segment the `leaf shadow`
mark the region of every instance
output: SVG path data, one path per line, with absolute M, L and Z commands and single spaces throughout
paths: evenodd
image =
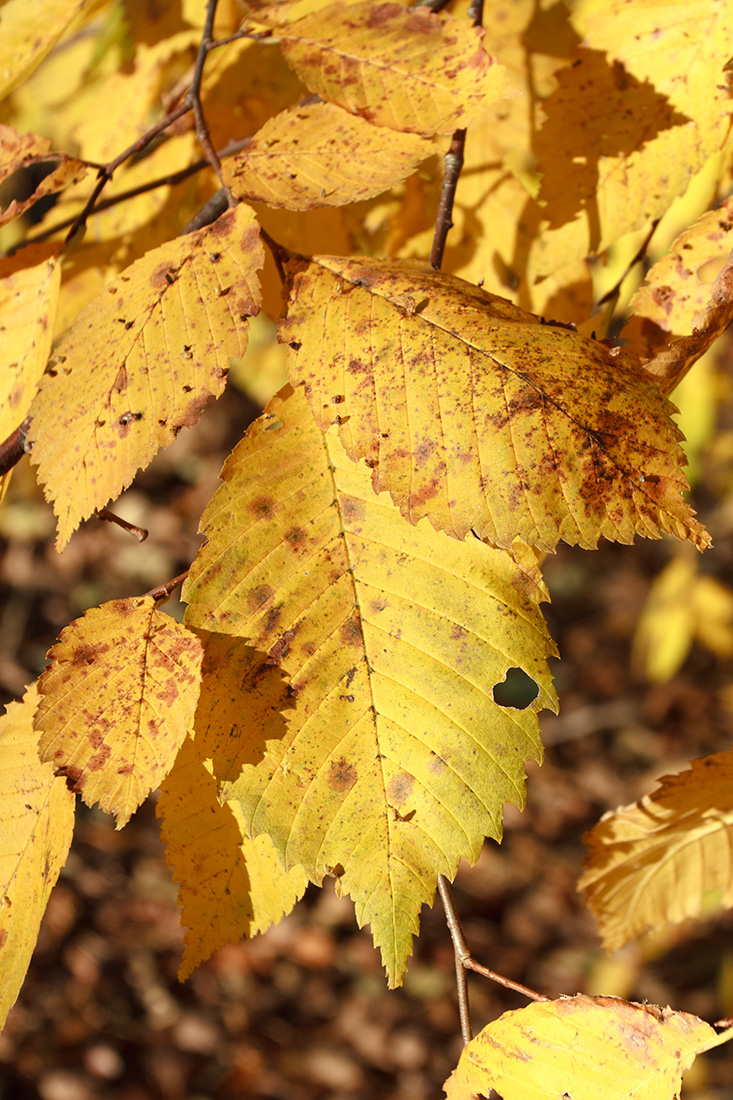
M 255 648 L 240 637 L 197 629 L 196 633 L 203 642 L 202 683 L 194 721 L 195 741 L 200 757 L 212 760 L 214 775 L 219 785 L 235 782 L 246 765 L 255 765 L 263 758 L 268 741 L 279 739 L 285 735 L 287 724 L 285 712 L 295 706 L 295 700 L 286 677 L 269 655 Z
M 546 121 L 536 133 L 533 147 L 543 179 L 540 194 L 543 216 L 553 229 L 563 225 L 582 211 L 588 212 L 592 247 L 600 240 L 600 225 L 597 195 L 603 158 L 629 157 L 652 141 L 663 131 L 689 124 L 690 119 L 679 111 L 648 81 L 639 81 L 618 60 L 610 63 L 602 51 L 577 47 L 572 63 L 557 74 L 558 88 L 542 103 Z

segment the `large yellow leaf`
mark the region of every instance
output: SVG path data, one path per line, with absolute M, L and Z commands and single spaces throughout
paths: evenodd
M 321 102 L 285 111 L 268 121 L 239 155 L 225 162 L 223 175 L 236 195 L 249 201 L 262 201 L 273 207 L 282 207 L 293 210 L 308 210 L 322 206 L 336 206 L 372 197 L 400 182 L 434 151 L 433 143 L 415 134 L 401 133 L 373 125 L 333 104 Z
M 733 1033 L 733 1028 L 719 1035 L 710 1025 L 695 1016 L 648 1004 L 638 1004 L 611 997 L 578 996 L 536 1003 L 505 1014 L 489 1025 L 463 1050 L 457 1067 L 444 1086 L 448 1100 L 468 1100 L 478 1094 L 487 1095 L 493 1087 L 506 1100 L 614 1100 L 677 1100 L 683 1071 L 691 1065 L 696 1055 L 727 1041 Z
M 237 802 L 220 803 L 218 784 L 212 773 L 212 761 L 201 756 L 194 741 L 187 737 L 182 746 L 172 770 L 163 782 L 155 814 L 162 819 L 161 834 L 166 844 L 166 861 L 180 885 L 178 899 L 182 909 L 182 922 L 186 927 L 184 957 L 178 974 L 182 981 L 203 961 L 228 943 L 251 937 L 281 919 L 304 893 L 307 883 L 305 873 L 297 867 L 285 873 L 268 836 L 262 835 L 252 840 L 246 837 L 240 808 Z
M 91 7 L 94 0 L 33 0 L 32 4 L 26 0 L 7 0 L 0 8 L 0 98 L 6 95 L 32 72 L 62 35 L 71 27 L 75 20 Z
M 0 441 L 6 439 L 25 419 L 50 353 L 60 281 L 60 266 L 55 254 L 59 249 L 41 245 L 27 247 L 17 256 L 0 261 L 0 309 L 2 338 L 0 342 Z M 10 474 L 0 476 L 0 500 L 4 494 Z
M 78 524 L 129 485 L 137 469 L 147 465 L 160 447 L 169 445 L 183 426 L 193 425 L 199 417 L 209 397 L 222 393 L 231 357 L 241 357 L 247 344 L 247 318 L 259 310 L 259 287 L 256 272 L 264 262 L 258 227 L 251 209 L 241 206 L 229 211 L 210 227 L 166 243 L 132 264 L 83 310 L 59 346 L 32 408 L 33 462 L 39 465 L 38 475 L 59 519 L 57 545 L 61 550 Z
M 118 828 L 122 828 L 150 791 L 156 788 L 171 768 L 183 739 L 190 732 L 200 687 L 201 644 L 198 638 L 168 615 L 160 611 L 151 597 L 115 600 L 92 609 L 64 629 L 49 655 L 50 664 L 38 681 L 42 697 L 34 723 L 41 732 L 39 747 L 42 760 L 52 762 L 57 774 L 64 774 L 89 806 L 98 801 L 103 810 L 116 814 Z
M 423 7 L 406 10 L 396 3 L 375 4 L 370 0 L 350 4 L 334 3 L 290 24 L 279 33 L 285 58 L 311 91 L 380 126 L 427 135 L 450 132 L 468 122 L 495 101 L 511 93 L 505 70 L 483 49 L 483 30 L 472 26 L 469 21 L 435 14 Z
M 87 171 L 86 165 L 74 158 L 52 152 L 49 139 L 30 133 L 19 134 L 11 127 L 0 123 L 0 187 L 7 186 L 15 173 L 32 168 L 40 164 L 47 165 L 57 162 L 49 173 L 36 183 L 31 194 L 23 199 L 12 198 L 4 210 L 0 209 L 0 225 L 19 217 L 42 197 L 51 195 L 82 179 Z
M 709 539 L 680 495 L 687 485 L 680 467 L 682 453 L 668 403 L 633 360 L 614 355 L 602 344 L 560 327 L 542 325 L 537 317 L 458 279 L 435 272 L 420 262 L 319 257 L 295 278 L 288 315 L 281 328 L 281 339 L 289 344 L 291 381 L 305 380 L 314 415 L 324 431 L 335 422 L 348 455 L 372 466 L 374 490 L 388 489 L 405 517 L 414 522 L 427 515 L 435 526 L 462 539 L 471 531 L 499 546 L 510 547 L 515 536 L 548 551 L 560 540 L 593 548 L 601 537 L 629 543 L 636 533 L 658 538 L 661 529 L 705 546 Z
M 733 905 L 733 753 L 729 751 L 693 761 L 689 770 L 661 779 L 659 790 L 635 803 L 606 814 L 586 836 L 589 849 L 584 872 L 578 884 L 598 924 L 606 948 L 611 951 L 643 933 Z
M 75 799 L 62 778 L 54 778 L 52 766 L 39 762 L 37 750 L 38 737 L 33 728 L 33 716 L 39 699 L 35 684 L 27 692 L 22 702 L 10 704 L 0 720 L 0 801 L 4 810 L 0 819 L 0 1029 L 16 999 L 28 968 L 50 892 L 66 860 L 72 837 Z
M 541 757 L 536 710 L 556 705 L 545 658 L 554 650 L 537 605 L 546 596 L 531 552 L 518 552 L 518 561 L 471 538 L 463 544 L 434 531 L 429 524 L 407 525 L 385 495 L 378 499 L 369 486 L 369 471 L 347 459 L 334 433 L 324 436 L 315 424 L 301 390 L 284 389 L 253 426 L 223 468 L 224 481 L 201 521 L 209 540 L 192 567 L 184 592 L 190 625 L 243 637 L 258 649 L 266 699 L 262 700 L 256 676 L 250 676 L 250 705 L 240 718 L 250 760 L 265 752 L 260 763 L 239 763 L 241 777 L 223 786 L 224 797 L 239 799 L 251 834 L 268 832 L 286 868 L 299 863 L 317 883 L 329 872 L 355 901 L 358 923 L 370 922 L 392 985 L 400 982 L 422 904 L 432 902 L 438 874 L 454 875 L 460 857 L 477 859 L 485 834 L 500 839 L 503 801 L 524 804 L 524 760 Z M 538 684 L 539 695 L 525 711 L 500 707 L 491 692 L 511 667 L 519 667 Z M 262 726 L 261 713 L 272 704 L 273 686 L 266 673 L 276 666 L 289 678 L 282 720 Z

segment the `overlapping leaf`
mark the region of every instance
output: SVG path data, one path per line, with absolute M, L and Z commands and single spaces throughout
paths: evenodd
M 4 210 L 0 209 L 0 225 L 19 217 L 42 197 L 54 194 L 83 178 L 88 169 L 80 160 L 53 152 L 49 140 L 34 134 L 19 134 L 10 126 L 0 124 L 0 186 L 7 185 L 15 173 L 42 165 L 50 167 L 50 171 L 36 183 L 30 195 L 21 199 L 13 197 Z
M 44 378 L 32 409 L 33 461 L 38 464 L 39 477 L 59 519 L 57 545 L 61 549 L 79 523 L 129 485 L 137 469 L 148 464 L 159 448 L 172 442 L 181 427 L 195 424 L 210 396 L 218 396 L 224 387 L 230 358 L 243 355 L 247 340 L 247 319 L 259 309 L 259 286 L 256 274 L 264 259 L 252 210 L 241 206 L 224 214 L 214 225 L 167 243 L 134 263 L 84 309 L 56 350 L 52 370 Z
M 155 789 L 171 768 L 179 748 L 191 729 L 200 687 L 201 644 L 196 636 L 159 609 L 151 597 L 112 601 L 92 610 L 66 627 L 49 655 L 51 663 L 38 681 L 42 697 L 34 723 L 40 732 L 39 749 L 42 760 L 53 763 L 57 774 L 64 775 L 89 806 L 98 801 L 102 809 L 117 815 L 117 829 L 123 826 L 151 790 Z
M 21 702 L 10 704 L 0 720 L 0 800 L 3 810 L 0 820 L 0 1027 L 4 1026 L 7 1014 L 14 1003 L 26 974 L 50 893 L 66 860 L 72 836 L 75 798 L 62 778 L 55 778 L 51 765 L 39 763 L 37 749 L 38 736 L 33 727 L 33 718 L 38 700 L 37 688 L 32 686 Z
M 166 860 L 180 886 L 178 898 L 182 911 L 182 923 L 187 927 L 184 957 L 178 974 L 182 981 L 205 959 L 228 943 L 258 934 L 289 911 L 305 890 L 308 881 L 300 867 L 284 872 L 268 836 L 262 835 L 252 840 L 246 837 L 239 804 L 235 802 L 220 803 L 218 795 L 218 785 L 212 773 L 212 762 L 202 758 L 194 741 L 189 738 L 184 741 L 173 768 L 164 781 L 155 813 L 162 819 L 161 833 L 166 845 Z
M 450 133 L 511 92 L 504 69 L 484 50 L 482 29 L 473 27 L 469 21 L 431 13 L 427 8 L 404 9 L 397 3 L 375 4 L 370 0 L 350 4 L 334 3 L 286 26 L 279 35 L 285 58 L 312 92 L 380 126 L 426 135 Z
M 733 754 L 729 751 L 693 761 L 689 770 L 662 779 L 658 790 L 637 802 L 606 814 L 585 838 L 589 846 L 586 869 L 579 882 L 608 950 L 618 947 L 645 932 L 733 905 Z
M 400 982 L 423 902 L 431 902 L 439 873 L 454 875 L 460 857 L 477 858 L 484 836 L 500 837 L 503 801 L 523 802 L 524 761 L 540 755 L 536 710 L 555 704 L 545 658 L 553 649 L 537 605 L 545 594 L 531 554 L 519 554 L 520 563 L 472 538 L 460 544 L 427 525 L 407 526 L 387 497 L 372 494 L 368 470 L 349 461 L 333 433 L 324 437 L 313 420 L 302 392 L 285 389 L 271 404 L 224 466 L 224 481 L 202 519 L 208 541 L 193 566 L 184 592 L 190 625 L 245 638 L 260 651 L 260 678 L 275 666 L 289 678 L 284 731 L 240 717 L 251 759 L 259 742 L 262 761 L 241 766 L 241 777 L 224 787 L 225 798 L 238 798 L 251 833 L 268 832 L 285 866 L 301 864 L 315 882 L 331 872 L 355 901 L 359 923 L 370 922 L 392 985 Z M 539 686 L 539 696 L 524 712 L 498 706 L 491 692 L 510 667 L 521 667 Z M 263 713 L 256 676 L 251 676 L 250 706 Z
M 459 1064 L 444 1086 L 448 1100 L 467 1100 L 495 1089 L 506 1100 L 556 1100 L 565 1096 L 577 1100 L 617 1100 L 635 1097 L 646 1100 L 674 1100 L 678 1097 L 682 1074 L 694 1061 L 695 1056 L 730 1039 L 732 1031 L 717 1034 L 710 1025 L 695 1016 L 648 1004 L 638 1004 L 611 997 L 578 996 L 535 1003 L 519 1010 L 505 1013 L 482 1031 L 462 1052 Z
M 372 197 L 400 182 L 423 160 L 433 152 L 433 144 L 415 134 L 399 134 L 383 127 L 376 127 L 330 103 L 316 103 L 286 111 L 269 120 L 241 153 L 225 163 L 225 178 L 238 197 L 292 210 L 307 210 L 322 206 L 335 206 Z
M 55 249 L 44 246 L 30 246 L 23 250 L 22 256 L 0 261 L 0 442 L 23 423 L 50 353 L 60 281 L 60 267 Z M 0 500 L 4 493 L 10 474 L 0 476 Z
M 724 67 L 733 53 L 733 37 L 728 0 L 704 0 L 692 6 L 681 0 L 620 0 L 611 4 L 593 0 L 573 6 L 572 22 L 583 41 L 572 66 L 558 74 L 559 87 L 543 105 L 545 119 L 534 145 L 543 179 L 540 197 L 547 205 L 544 219 L 537 221 L 532 267 L 536 274 L 547 275 L 569 261 L 606 248 L 619 237 L 662 215 L 674 198 L 685 190 L 693 176 L 729 138 L 732 106 Z
M 5 96 L 32 72 L 62 35 L 72 26 L 75 20 L 92 7 L 93 0 L 40 0 L 31 4 L 24 0 L 7 0 L 0 9 L 0 97 Z
M 435 526 L 462 539 L 471 531 L 499 546 L 510 547 L 515 536 L 548 551 L 560 540 L 593 548 L 601 537 L 630 543 L 636 533 L 655 538 L 664 530 L 704 547 L 709 539 L 680 494 L 687 486 L 681 468 L 682 454 L 668 404 L 634 361 L 611 354 L 605 346 L 562 328 L 542 325 L 537 317 L 458 279 L 435 272 L 418 262 L 320 257 L 295 276 L 288 316 L 281 326 L 281 339 L 289 344 L 291 381 L 305 380 L 313 412 L 323 430 L 336 423 L 348 455 L 372 466 L 375 491 L 389 490 L 404 516 L 414 522 L 427 515 Z

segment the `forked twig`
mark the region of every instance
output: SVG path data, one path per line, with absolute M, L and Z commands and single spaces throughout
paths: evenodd
M 106 507 L 97 510 L 95 514 L 99 520 L 112 523 L 134 536 L 140 543 L 147 539 L 149 532 L 145 529 L 130 523 L 115 514 Z
M 472 1031 L 469 1008 L 466 971 L 471 970 L 534 1001 L 545 1001 L 550 998 L 535 991 L 480 964 L 472 957 L 458 913 L 449 880 L 444 875 L 438 875 L 438 888 L 446 915 L 446 919 L 453 943 L 455 959 L 461 1029 L 464 1045 L 468 1044 L 472 1037 Z
M 218 0 L 208 0 L 204 27 L 191 83 L 184 102 L 193 110 L 195 123 L 196 136 L 207 160 L 216 173 L 226 196 L 228 207 L 234 207 L 237 203 L 223 177 L 221 162 L 212 144 L 200 97 L 200 92 L 204 66 L 208 53 L 213 46 L 213 26 Z

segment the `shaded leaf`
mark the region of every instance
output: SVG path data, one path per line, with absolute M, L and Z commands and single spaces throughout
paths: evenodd
M 259 310 L 259 286 L 256 274 L 264 259 L 253 211 L 241 206 L 224 214 L 214 225 L 169 242 L 132 264 L 83 310 L 57 349 L 32 408 L 33 459 L 47 498 L 52 501 L 59 520 L 57 546 L 61 550 L 78 524 L 128 486 L 137 470 L 147 465 L 160 447 L 169 445 L 182 427 L 196 423 L 209 397 L 222 393 L 231 356 L 242 356 L 247 342 L 247 318 Z
M 334 3 L 288 25 L 279 34 L 284 57 L 311 91 L 379 126 L 421 134 L 448 133 L 466 124 L 493 102 L 511 93 L 504 69 L 483 49 L 483 30 L 472 26 L 469 21 L 432 13 L 426 8 L 405 9 L 395 3 L 375 4 L 370 0 L 352 4 Z
M 614 355 L 604 345 L 561 327 L 542 325 L 537 317 L 458 279 L 438 273 L 419 262 L 319 257 L 305 270 L 295 274 L 289 309 L 279 337 L 290 346 L 289 368 L 292 382 L 304 379 L 314 415 L 324 431 L 335 422 L 347 454 L 372 466 L 375 491 L 389 490 L 404 516 L 414 522 L 427 515 L 435 526 L 462 539 L 471 531 L 494 544 L 510 548 L 515 537 L 547 551 L 561 541 L 595 548 L 600 537 L 629 544 L 636 533 L 655 538 L 664 530 L 704 547 L 710 539 L 680 495 L 687 485 L 680 467 L 683 458 L 669 404 L 633 359 Z
M 0 124 L 0 187 L 7 187 L 15 174 L 40 164 L 51 168 L 50 172 L 36 183 L 31 194 L 24 199 L 12 198 L 4 210 L 0 209 L 0 226 L 19 217 L 43 197 L 54 194 L 82 179 L 87 171 L 87 167 L 77 159 L 53 152 L 49 140 L 34 134 L 19 134 L 10 126 Z M 2 12 L 7 8 L 0 10 L 0 29 L 2 21 Z
M 679 1094 L 682 1072 L 692 1064 L 696 1055 L 728 1041 L 733 1029 L 718 1035 L 709 1024 L 692 1015 L 648 1004 L 642 1005 L 612 997 L 577 996 L 535 1003 L 519 1010 L 505 1013 L 482 1031 L 462 1052 L 458 1066 L 444 1086 L 448 1100 L 462 1100 L 497 1089 L 505 1100 L 556 1100 L 565 1096 L 577 1100 L 643 1100 L 674 1100 Z
M 636 351 L 649 360 L 668 343 L 669 335 L 684 336 L 691 332 L 695 315 L 709 303 L 712 283 L 719 274 L 733 246 L 733 199 L 727 199 L 719 207 L 704 214 L 677 237 L 668 253 L 652 266 L 629 304 L 634 315 L 622 330 L 621 336 L 632 343 Z
M 670 393 L 693 366 L 727 328 L 733 320 L 733 250 L 731 250 L 720 273 L 713 284 L 708 301 L 693 317 L 691 335 L 675 339 L 645 364 L 645 370 L 655 379 L 663 393 Z
M 0 97 L 6 96 L 32 72 L 62 35 L 74 24 L 75 20 L 92 7 L 93 0 L 35 0 L 31 5 L 25 0 L 7 0 L 0 8 Z
M 579 888 L 586 892 L 586 903 L 595 916 L 605 947 L 611 951 L 647 931 L 708 914 L 733 905 L 733 753 L 729 751 L 693 761 L 689 770 L 662 778 L 658 791 L 606 815 L 585 837 L 589 850 Z
M 454 876 L 460 858 L 477 859 L 485 834 L 500 839 L 503 801 L 524 804 L 524 760 L 541 757 L 536 711 L 556 704 L 545 658 L 554 650 L 537 605 L 546 596 L 532 554 L 519 547 L 517 560 L 472 538 L 460 544 L 427 525 L 407 526 L 387 498 L 373 495 L 367 470 L 347 460 L 334 433 L 324 437 L 313 420 L 302 392 L 285 388 L 253 426 L 223 468 L 223 481 L 201 521 L 208 540 L 192 567 L 184 592 L 191 626 L 243 637 L 260 651 L 260 676 L 275 666 L 287 676 L 290 706 L 283 711 L 286 730 L 241 718 L 251 760 L 259 740 L 261 763 L 241 765 L 241 776 L 223 787 L 224 798 L 240 800 L 249 831 L 268 833 L 286 867 L 300 863 L 315 882 L 332 872 L 341 890 L 354 898 L 359 924 L 370 923 L 392 985 L 400 982 L 422 904 L 432 902 L 438 873 Z M 516 666 L 538 683 L 539 695 L 523 712 L 496 704 L 491 691 Z M 265 706 L 253 675 L 251 704 L 260 717 Z
M 52 762 L 57 774 L 63 774 L 88 805 L 98 802 L 103 810 L 116 814 L 116 828 L 122 828 L 135 810 L 171 769 L 179 748 L 191 728 L 200 686 L 201 644 L 197 637 L 158 608 L 151 596 L 111 601 L 91 610 L 65 628 L 49 654 L 50 664 L 38 681 L 42 697 L 34 723 L 41 732 L 39 747 L 42 760 Z
M 330 103 L 316 103 L 285 111 L 266 122 L 241 154 L 225 162 L 224 176 L 236 195 L 249 201 L 262 201 L 273 207 L 307 211 L 322 206 L 336 206 L 372 197 L 400 182 L 424 159 L 433 152 L 432 143 L 414 134 L 400 133 L 381 127 L 376 127 Z
M 51 348 L 54 320 L 60 287 L 60 266 L 54 249 L 42 245 L 26 247 L 19 256 L 0 261 L 0 309 L 2 338 L 0 342 L 0 440 L 6 439 L 25 419 L 36 391 L 38 382 L 44 371 Z M 10 473 L 0 476 L 0 500 L 4 494 L 10 477 Z
M 572 67 L 558 74 L 559 88 L 542 106 L 546 118 L 534 144 L 544 176 L 540 198 L 549 205 L 536 221 L 532 273 L 547 276 L 569 261 L 606 248 L 621 236 L 662 215 L 675 197 L 683 193 L 693 176 L 729 137 L 731 101 L 724 68 L 733 53 L 733 33 L 728 0 L 704 0 L 691 6 L 682 0 L 613 0 L 586 0 L 573 6 L 572 22 L 583 41 Z
M 38 700 L 37 687 L 32 685 L 21 702 L 10 703 L 0 721 L 0 799 L 3 809 L 0 825 L 0 1029 L 4 1026 L 8 1012 L 14 1003 L 26 974 L 50 893 L 66 860 L 72 837 L 75 799 L 62 778 L 54 778 L 52 766 L 39 762 L 37 749 L 38 735 L 34 732 L 33 719 Z
M 253 840 L 245 837 L 241 811 L 237 802 L 219 803 L 217 782 L 212 774 L 212 762 L 201 757 L 194 740 L 186 738 L 172 769 L 163 783 L 155 814 L 162 819 L 161 834 L 166 846 L 166 861 L 180 885 L 178 900 L 182 910 L 182 922 L 186 927 L 184 955 L 178 977 L 184 981 L 200 963 L 227 944 L 262 932 L 289 912 L 305 891 L 307 879 L 300 867 L 284 872 L 269 837 L 262 835 Z

